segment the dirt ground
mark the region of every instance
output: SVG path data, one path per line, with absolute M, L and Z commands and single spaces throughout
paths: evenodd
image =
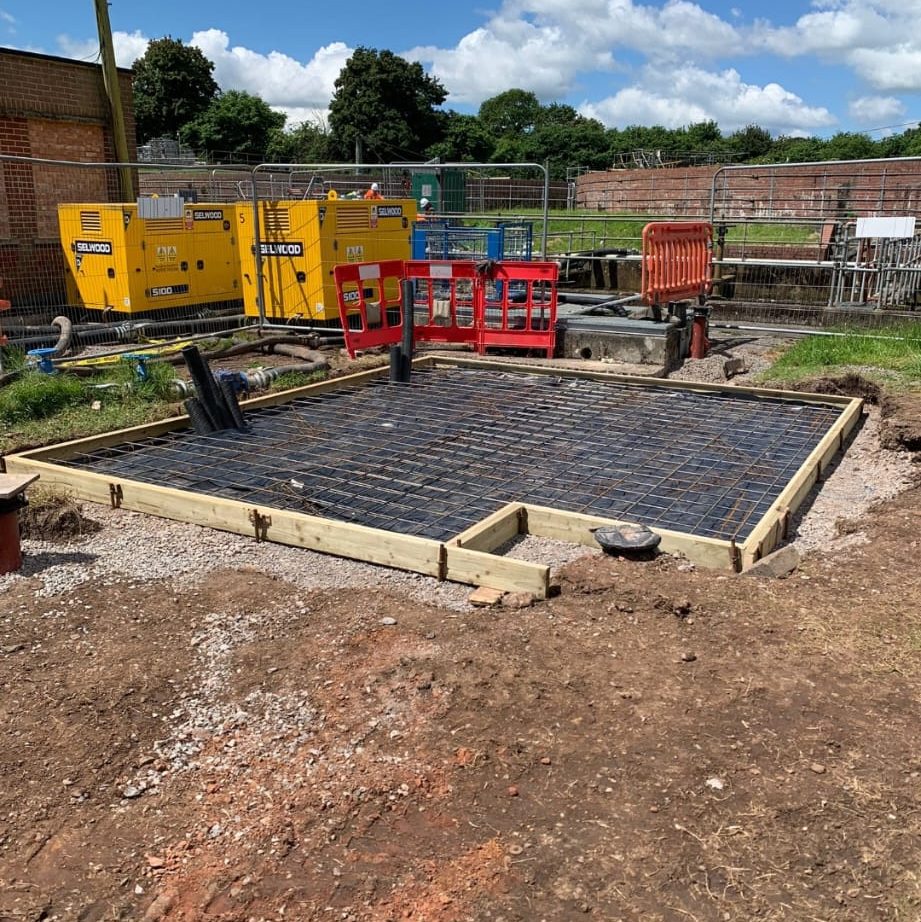
M 448 611 L 380 589 L 309 592 L 250 568 L 215 571 L 200 581 L 109 580 L 44 597 L 36 580 L 13 583 L 0 599 L 0 920 L 413 920 L 419 922 L 570 920 L 921 920 L 921 535 L 921 487 L 915 487 L 841 528 L 862 530 L 868 540 L 835 553 L 812 553 L 787 580 L 715 575 L 669 557 L 641 563 L 592 554 L 561 569 L 559 596 L 527 607 Z M 921 416 L 921 399 L 905 397 L 887 411 L 888 428 L 906 448 Z

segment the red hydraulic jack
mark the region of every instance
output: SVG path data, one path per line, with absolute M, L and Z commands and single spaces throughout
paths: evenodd
M 19 519 L 19 511 L 27 505 L 25 492 L 29 485 L 38 479 L 38 475 L 20 475 L 0 474 L 0 576 L 19 570 L 22 564 Z
M 708 333 L 709 307 L 703 305 L 695 306 L 692 322 L 690 349 L 690 358 L 695 359 L 703 359 L 709 354 L 710 344 Z

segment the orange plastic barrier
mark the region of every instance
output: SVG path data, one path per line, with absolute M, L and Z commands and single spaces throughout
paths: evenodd
M 704 222 L 653 222 L 645 226 L 642 237 L 642 274 L 641 293 L 646 304 L 656 305 L 679 300 L 704 297 L 710 291 L 712 276 L 712 225 Z
M 357 350 L 400 343 L 402 333 L 402 316 L 401 281 L 404 276 L 404 260 L 387 260 L 374 263 L 353 263 L 336 265 L 334 269 L 340 318 L 345 337 L 345 342 L 350 358 L 354 358 Z

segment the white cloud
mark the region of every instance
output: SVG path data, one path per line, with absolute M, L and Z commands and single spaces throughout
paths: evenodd
M 303 64 L 287 55 L 274 51 L 264 54 L 239 46 L 231 46 L 228 34 L 216 28 L 194 33 L 188 44 L 198 47 L 215 66 L 214 77 L 223 90 L 238 89 L 259 95 L 272 107 L 287 114 L 290 126 L 305 121 L 325 120 L 335 81 L 352 51 L 343 43 L 334 43 L 320 48 L 307 63 Z M 128 68 L 145 52 L 150 39 L 138 31 L 130 33 L 113 32 L 113 41 L 117 63 Z M 99 45 L 96 39 L 78 40 L 62 34 L 57 40 L 60 51 L 65 56 L 81 60 L 95 60 L 98 56 Z
M 835 124 L 835 118 L 827 108 L 808 105 L 798 96 L 775 82 L 762 86 L 745 83 L 733 68 L 717 73 L 689 65 L 669 70 L 649 65 L 643 72 L 643 84 L 624 89 L 600 102 L 582 104 L 581 114 L 599 119 L 608 126 L 658 123 L 670 129 L 713 118 L 724 130 L 735 130 L 753 122 L 773 132 L 791 135 L 809 133 Z
M 338 42 L 319 48 L 305 65 L 290 56 L 276 51 L 263 54 L 241 46 L 231 46 L 228 34 L 216 28 L 194 33 L 189 43 L 200 49 L 215 65 L 214 76 L 221 88 L 243 90 L 261 96 L 268 104 L 281 109 L 326 109 L 333 93 L 335 80 L 353 51 L 345 44 Z
M 801 16 L 793 26 L 777 27 L 765 22 L 758 23 L 747 37 L 752 51 L 767 51 L 788 57 L 815 54 L 833 63 L 844 63 L 872 87 L 885 91 L 921 91 L 921 0 L 826 0 L 815 4 L 817 11 Z
M 0 20 L 8 26 L 7 31 L 11 33 L 15 33 L 15 28 L 17 21 L 15 17 L 4 9 L 0 9 Z
M 857 71 L 862 76 L 875 88 L 886 91 L 921 91 L 921 44 L 916 43 L 912 44 L 907 43 L 886 49 L 875 49 L 865 48 L 855 49 L 849 56 L 850 61 Z M 917 27 L 921 31 L 921 21 Z
M 904 117 L 906 112 L 906 107 L 902 101 L 892 96 L 864 96 L 851 101 L 848 108 L 850 116 L 858 123 L 865 126 L 886 127 L 886 123 Z
M 884 46 L 891 41 L 891 24 L 869 4 L 859 6 L 850 4 L 847 8 L 811 13 L 801 16 L 793 26 L 779 28 L 763 22 L 756 24 L 752 31 L 750 39 L 753 48 L 767 50 L 780 55 L 790 57 L 806 54 L 841 53 L 860 45 L 869 46 Z
M 136 60 L 143 55 L 149 42 L 148 38 L 139 31 L 130 33 L 115 31 L 113 35 L 113 44 L 117 65 L 121 67 L 131 67 Z M 98 39 L 77 40 L 65 34 L 58 36 L 57 43 L 61 54 L 68 57 L 86 61 L 92 61 L 97 59 L 99 54 L 99 44 Z
M 310 107 L 292 106 L 294 107 L 274 106 L 271 108 L 284 113 L 287 117 L 285 129 L 292 129 L 304 123 L 309 124 L 323 131 L 329 131 L 328 121 L 329 114 L 328 109 L 321 109 Z
M 453 48 L 416 47 L 404 53 L 407 58 L 431 65 L 431 73 L 444 84 L 449 93 L 449 104 L 476 104 L 510 88 L 526 88 L 545 101 L 558 99 L 575 89 L 581 73 L 617 70 L 616 50 L 620 48 L 662 56 L 696 55 L 706 58 L 716 56 L 738 45 L 739 35 L 734 27 L 688 0 L 669 0 L 662 7 L 638 5 L 631 0 L 508 0 L 486 24 L 462 37 Z

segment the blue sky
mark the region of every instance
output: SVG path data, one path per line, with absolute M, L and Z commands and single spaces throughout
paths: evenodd
M 225 0 L 157 0 L 153 3 L 111 0 L 110 13 L 119 63 L 127 66 L 143 52 L 148 40 L 168 34 L 197 46 L 215 63 L 215 77 L 222 88 L 252 91 L 289 115 L 289 123 L 323 120 L 336 77 L 355 46 L 386 48 L 419 62 L 449 90 L 448 108 L 474 113 L 483 100 L 515 86 L 535 92 L 543 102 L 563 101 L 610 126 L 663 124 L 671 128 L 712 117 L 727 132 L 754 122 L 778 134 L 827 136 L 841 130 L 871 131 L 876 137 L 921 119 L 921 0 L 841 0 L 732 2 L 727 0 L 503 0 L 491 6 L 411 0 L 385 6 L 371 0 L 345 0 L 322 6 L 298 0 L 275 0 L 269 5 L 229 3 Z M 98 49 L 93 0 L 53 0 L 43 3 L 0 0 L 0 45 L 92 60 Z

